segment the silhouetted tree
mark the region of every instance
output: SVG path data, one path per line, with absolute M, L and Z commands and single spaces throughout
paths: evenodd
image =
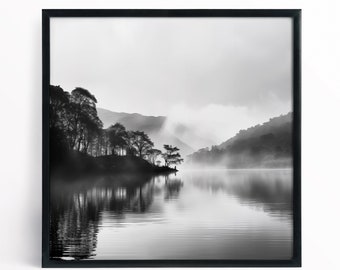
M 112 125 L 107 129 L 110 144 L 112 149 L 112 154 L 115 154 L 113 153 L 118 152 L 118 154 L 122 155 L 123 150 L 127 145 L 128 134 L 125 128 L 122 124 L 118 123 L 114 124 L 116 125 Z
M 69 123 L 69 129 L 68 129 L 71 139 L 71 148 L 79 151 L 82 150 L 86 152 L 88 145 L 94 137 L 93 135 L 98 133 L 100 128 L 102 128 L 102 123 L 97 114 L 96 107 L 97 100 L 88 90 L 78 87 L 71 92 L 70 102 L 70 109 L 71 115 Z
M 51 162 L 58 161 L 62 160 L 64 156 L 68 154 L 69 148 L 69 144 L 67 134 L 67 120 L 68 122 L 67 114 L 69 107 L 69 93 L 65 91 L 59 86 L 49 86 L 49 99 L 50 104 L 49 109 L 49 123 L 50 133 L 49 140 L 50 150 Z
M 71 149 L 77 150 L 86 153 L 94 154 L 95 144 L 98 144 L 102 123 L 97 114 L 96 105 L 97 99 L 87 90 L 79 87 L 73 90 L 71 94 L 65 91 L 59 86 L 53 86 L 51 85 L 49 89 L 50 105 L 49 110 L 50 124 L 50 139 L 51 147 L 54 147 L 60 152 Z M 52 152 L 51 156 L 55 155 Z
M 133 135 L 134 131 L 127 131 L 126 150 L 126 155 L 131 156 L 135 156 L 137 155 L 137 151 L 133 144 L 134 142 L 134 137 Z
M 65 127 L 67 119 L 66 117 L 69 104 L 69 97 L 70 97 L 69 93 L 65 91 L 59 86 L 50 86 L 49 91 L 50 102 L 49 111 L 49 122 L 50 128 L 57 128 L 62 130 L 66 128 Z
M 147 159 L 153 164 L 162 164 L 156 160 L 161 154 L 164 158 L 167 166 L 174 164 L 180 164 L 183 160 L 178 152 L 179 148 L 165 145 L 166 152 L 163 154 L 159 149 L 153 149 L 154 144 L 147 134 L 142 131 L 128 131 L 121 123 L 116 123 L 108 128 L 103 130 L 103 124 L 98 116 L 96 106 L 97 101 L 94 95 L 84 88 L 78 87 L 73 90 L 71 94 L 65 91 L 59 86 L 50 86 L 50 110 L 49 114 L 50 118 L 50 146 L 52 157 L 57 156 L 61 153 L 69 154 L 70 151 L 77 151 L 94 156 L 98 156 L 114 154 L 122 155 L 125 149 L 126 155 L 135 155 Z
M 183 158 L 182 160 L 180 153 L 179 155 L 179 149 L 176 147 L 171 146 L 173 145 L 164 145 L 165 153 L 162 154 L 162 155 L 164 159 L 166 167 L 167 166 L 179 164 L 183 162 Z
M 154 145 L 154 144 L 151 140 L 147 134 L 142 131 L 135 131 L 131 132 L 129 137 L 130 141 L 130 143 L 135 149 L 138 156 L 142 158 L 147 154 L 147 151 L 151 149 Z

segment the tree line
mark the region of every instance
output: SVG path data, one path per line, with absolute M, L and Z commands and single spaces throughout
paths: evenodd
M 166 144 L 164 146 L 164 152 L 154 148 L 154 144 L 148 135 L 143 131 L 133 131 L 127 130 L 121 123 L 116 123 L 105 129 L 102 122 L 97 115 L 96 105 L 97 101 L 94 95 L 87 90 L 83 88 L 78 87 L 70 92 L 65 91 L 59 86 L 51 86 L 49 90 L 50 103 L 49 110 L 50 150 L 52 159 L 57 155 L 61 156 L 74 151 L 80 152 L 94 157 L 111 155 L 124 156 L 137 156 L 146 160 L 153 164 L 161 165 L 159 157 L 163 158 L 165 166 L 180 164 L 183 160 L 180 155 L 177 147 Z
M 292 156 L 292 112 L 272 118 L 268 121 L 262 124 L 251 127 L 245 130 L 241 130 L 233 137 L 219 145 L 201 149 L 194 153 L 188 156 L 188 162 L 202 164 L 217 165 L 215 164 L 224 165 L 230 167 L 240 167 L 244 168 L 249 167 L 263 167 L 268 166 L 276 167 L 285 166 L 290 163 Z

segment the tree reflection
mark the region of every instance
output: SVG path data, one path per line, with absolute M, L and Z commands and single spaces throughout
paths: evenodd
M 52 205 L 51 214 L 51 229 L 50 234 L 51 238 L 50 245 L 50 256 L 53 258 L 68 257 L 72 257 L 77 260 L 90 258 L 93 254 L 97 244 L 97 240 L 96 236 L 98 232 L 99 214 L 98 205 L 92 203 L 91 199 L 88 194 L 80 193 L 76 193 L 69 197 L 61 196 L 60 202 L 56 205 Z
M 180 178 L 169 178 L 169 176 L 165 176 L 165 186 L 164 184 L 165 190 L 165 197 L 164 195 L 165 200 L 177 199 L 179 195 L 180 191 L 183 186 L 183 183 Z
M 133 213 L 140 214 L 148 212 L 153 200 L 155 193 L 158 189 L 155 185 L 160 178 L 146 175 L 113 175 L 104 177 L 94 183 L 90 181 L 86 183 L 83 179 L 81 184 L 64 182 L 54 183 L 51 190 L 51 211 L 50 234 L 50 258 L 62 258 L 69 257 L 77 260 L 84 259 L 90 259 L 94 256 L 97 245 L 97 236 L 101 219 L 104 212 L 108 212 L 114 215 L 115 219 L 123 219 L 127 213 Z M 162 176 L 163 179 L 168 179 L 163 182 L 166 200 L 177 197 L 182 186 L 181 180 L 177 178 L 173 179 Z

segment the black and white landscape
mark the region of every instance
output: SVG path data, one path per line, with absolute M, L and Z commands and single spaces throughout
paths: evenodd
M 50 227 L 50 258 L 57 260 L 93 260 L 210 259 L 229 260 L 244 259 L 287 260 L 291 258 L 293 238 L 292 213 L 292 20 L 286 18 L 54 18 L 51 21 L 51 74 L 49 118 L 51 208 Z

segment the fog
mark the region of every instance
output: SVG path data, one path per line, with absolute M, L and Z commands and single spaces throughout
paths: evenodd
M 292 250 L 291 182 L 292 178 L 291 170 L 276 170 L 291 167 L 291 118 L 289 114 L 275 118 L 260 126 L 270 118 L 292 111 L 292 20 L 287 18 L 52 18 L 50 22 L 51 39 L 50 46 L 51 51 L 49 160 L 51 188 L 49 242 L 51 259 L 137 260 L 285 260 L 291 258 Z M 223 143 L 223 147 L 210 147 Z M 237 134 L 231 141 L 225 141 Z
M 76 18 L 52 18 L 51 23 L 51 85 L 61 85 L 67 92 L 78 86 L 85 88 L 95 95 L 98 101 L 97 106 L 114 112 L 137 113 L 150 116 L 166 116 L 166 121 L 161 130 L 163 138 L 175 138 L 187 145 L 187 149 L 197 150 L 224 142 L 242 130 L 264 122 L 271 118 L 292 110 L 292 21 L 288 18 Z M 245 154 L 240 160 L 252 160 Z M 184 150 L 182 154 L 185 158 L 189 151 Z M 229 163 L 224 158 L 221 164 Z M 162 141 L 160 146 L 170 142 Z
M 186 157 L 184 164 L 179 167 L 182 170 L 204 170 L 208 171 L 215 170 L 223 170 L 227 169 L 234 170 L 241 170 L 264 169 L 262 170 L 270 169 L 268 170 L 277 169 L 289 169 L 293 168 L 293 161 L 291 157 L 279 158 L 273 158 L 272 156 L 264 157 L 255 157 L 249 154 L 243 153 L 245 154 L 233 155 L 227 155 L 217 161 L 211 161 L 207 159 L 197 162 L 190 160 L 189 156 Z
M 216 104 L 207 104 L 206 106 L 196 109 L 187 104 L 181 103 L 173 106 L 168 114 L 166 123 L 164 127 L 165 131 L 173 134 L 192 147 L 197 150 L 209 146 L 219 144 L 234 136 L 242 129 L 246 129 L 252 126 L 263 123 L 272 117 L 280 115 L 282 112 L 287 113 L 288 111 L 286 107 L 277 102 L 278 106 L 269 113 L 264 113 L 245 106 L 232 106 Z M 179 128 L 182 126 L 187 128 Z
M 291 110 L 292 73 L 291 26 L 291 19 L 287 18 L 76 18 L 52 18 L 51 23 L 51 84 L 61 85 L 67 92 L 78 86 L 88 89 L 97 97 L 99 107 L 118 112 L 137 113 L 156 116 L 162 115 L 169 117 L 164 130 L 180 136 L 182 140 L 196 149 L 223 142 L 243 128 L 261 123 L 272 117 Z M 199 138 L 191 137 L 192 133 L 199 134 Z M 186 129 L 173 127 L 183 125 Z

